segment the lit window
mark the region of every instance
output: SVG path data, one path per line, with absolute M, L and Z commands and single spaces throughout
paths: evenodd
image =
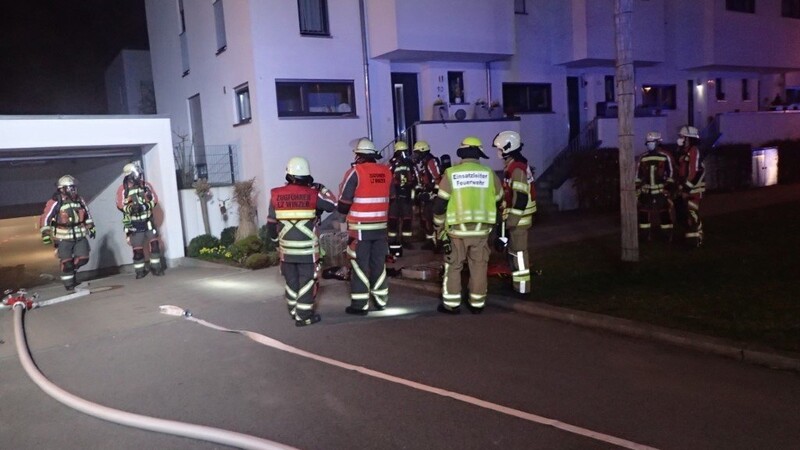
M 527 113 L 552 112 L 551 84 L 547 83 L 503 83 L 503 100 L 504 108 L 512 114 Z
M 527 14 L 526 4 L 526 0 L 515 0 L 515 13 L 518 14 Z
M 239 86 L 234 89 L 236 102 L 237 124 L 249 123 L 251 120 L 251 107 L 249 91 L 249 87 L 247 83 Z
M 782 0 L 782 17 L 792 18 L 796 18 L 800 19 L 800 0 Z
M 301 117 L 306 116 L 329 117 L 355 116 L 356 112 L 355 106 L 354 85 L 353 81 L 281 80 L 277 80 L 276 85 L 278 117 Z
M 755 0 L 726 0 L 726 10 L 731 11 L 747 13 L 755 14 Z
M 465 98 L 463 78 L 463 72 L 448 72 L 449 99 L 450 103 L 457 104 L 464 103 L 466 102 Z
M 216 54 L 223 52 L 227 48 L 225 25 L 223 4 L 223 0 L 214 0 L 213 7 L 214 11 L 216 35 L 217 49 Z
M 642 101 L 640 106 L 646 108 L 651 108 L 664 110 L 667 109 L 672 110 L 676 109 L 676 85 L 642 85 Z
M 329 36 L 327 4 L 327 0 L 298 0 L 298 6 L 300 29 L 301 35 L 322 36 Z

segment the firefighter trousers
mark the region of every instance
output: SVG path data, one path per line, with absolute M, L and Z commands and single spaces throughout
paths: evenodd
M 377 309 L 383 309 L 388 301 L 388 286 L 385 260 L 388 253 L 388 242 L 385 234 L 379 237 L 362 239 L 351 237 L 347 252 L 350 259 L 352 269 L 351 280 L 351 308 L 359 310 L 369 310 L 370 295 L 375 303 Z
M 508 251 L 512 273 L 512 281 L 513 287 L 516 292 L 525 294 L 531 292 L 531 278 L 528 241 L 528 234 L 531 226 L 525 226 L 521 227 L 515 227 L 508 229 L 509 236 L 509 242 Z
M 149 251 L 149 257 L 150 269 L 155 274 L 160 274 L 163 268 L 161 258 L 161 254 L 160 243 L 155 229 L 148 229 L 150 230 L 132 232 L 129 237 L 129 242 L 133 249 L 133 265 L 136 273 L 146 272 L 145 253 L 144 247 L 147 246 Z
M 296 320 L 305 320 L 311 318 L 314 313 L 315 287 L 316 279 L 316 263 L 312 262 L 297 263 L 289 262 L 281 262 L 281 272 L 285 280 L 285 296 L 290 315 Z
M 399 251 L 403 244 L 410 242 L 413 234 L 412 226 L 413 208 L 412 198 L 406 197 L 398 197 L 390 201 L 388 216 L 388 234 L 389 246 L 393 254 Z
M 60 262 L 61 273 L 60 278 L 65 287 L 69 290 L 77 284 L 77 280 L 76 273 L 79 268 L 88 263 L 89 259 L 90 249 L 89 240 L 85 237 L 74 240 L 59 240 L 56 252 L 58 258 Z
M 487 270 L 490 253 L 487 236 L 460 238 L 451 236 L 451 252 L 445 256 L 445 259 L 442 300 L 445 307 L 452 310 L 458 309 L 462 301 L 462 285 L 461 272 L 466 261 L 469 269 L 468 294 L 468 302 L 474 309 L 484 308 L 487 294 Z
M 669 198 L 663 194 L 649 194 L 641 193 L 637 202 L 639 235 L 641 240 L 650 240 L 652 237 L 653 226 L 658 225 L 661 235 L 668 241 L 672 239 L 673 223 L 673 205 Z

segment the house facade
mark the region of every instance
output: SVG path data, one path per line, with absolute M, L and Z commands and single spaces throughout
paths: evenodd
M 352 160 L 352 142 L 366 135 L 388 152 L 395 138 L 428 140 L 435 154 L 454 154 L 460 140 L 469 134 L 482 138 L 487 149 L 495 133 L 509 128 L 521 132 L 526 153 L 539 174 L 548 169 L 570 143 L 590 131 L 604 148 L 617 145 L 614 0 L 145 0 L 158 115 L 171 117 L 178 165 L 190 178 L 206 171 L 209 179 L 257 179 L 260 224 L 265 222 L 269 188 L 282 184 L 286 160 L 297 155 L 309 158 L 315 179 L 335 189 Z M 740 127 L 774 130 L 774 138 L 800 137 L 800 113 L 794 114 L 792 101 L 800 103 L 800 2 L 789 0 L 635 0 L 632 15 L 636 97 L 635 142 L 641 142 L 646 131 L 659 130 L 670 140 L 680 126 L 689 123 L 702 129 L 713 122 L 722 138 L 747 139 Z M 491 165 L 500 169 L 501 163 L 490 150 Z M 749 115 L 747 120 L 726 119 L 727 115 Z M 736 130 L 725 131 L 726 124 L 735 124 Z

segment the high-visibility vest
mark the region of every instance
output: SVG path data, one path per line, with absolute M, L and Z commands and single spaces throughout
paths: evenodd
M 144 206 L 140 212 L 136 213 L 129 213 L 125 211 L 131 221 L 145 221 L 151 218 L 153 213 L 152 211 L 155 206 L 155 203 L 153 195 L 150 190 L 142 186 L 134 186 L 130 187 L 126 185 L 123 187 L 124 191 L 123 196 L 125 200 L 125 205 L 135 205 Z
M 347 216 L 347 220 L 350 229 L 369 229 L 388 220 L 388 214 L 390 187 L 392 176 L 390 169 L 384 165 L 372 162 L 366 162 L 354 166 L 357 176 L 358 183 L 356 187 L 352 204 Z
M 533 173 L 529 165 L 526 162 L 514 160 L 506 167 L 504 172 L 503 187 L 505 202 L 505 206 L 508 210 L 508 213 L 520 216 L 518 226 L 530 225 L 532 222 L 532 215 L 537 211 L 536 194 Z M 516 208 L 516 205 L 512 204 L 514 191 L 527 195 L 528 201 L 523 209 Z M 512 175 L 515 170 L 522 170 L 526 175 L 526 182 L 512 181 Z
M 290 184 L 271 190 L 271 205 L 274 210 L 276 219 L 281 226 L 278 235 L 278 241 L 282 261 L 287 256 L 307 256 L 310 262 L 315 262 L 319 256 L 319 244 L 316 227 L 316 215 L 318 191 L 310 186 Z
M 496 224 L 495 176 L 492 169 L 475 162 L 463 162 L 447 169 L 443 175 L 449 179 L 451 188 L 446 213 L 446 221 L 452 232 L 455 225 L 474 223 Z M 487 234 L 482 232 L 475 235 L 482 235 Z
M 669 184 L 673 182 L 672 175 L 672 165 L 669 155 L 657 150 L 647 152 L 641 156 L 635 182 L 644 194 L 662 194 Z
M 87 227 L 93 226 L 93 222 L 81 199 L 72 200 L 70 199 L 62 199 L 59 197 L 52 200 L 46 205 L 45 212 L 41 219 L 42 231 L 48 230 L 52 230 L 54 238 L 60 240 L 68 239 L 73 240 L 87 236 Z

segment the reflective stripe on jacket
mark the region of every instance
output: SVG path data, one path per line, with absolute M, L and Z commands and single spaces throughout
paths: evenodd
M 372 229 L 383 222 L 384 226 L 388 219 L 388 210 L 392 175 L 390 170 L 387 166 L 377 163 L 369 162 L 355 165 L 353 169 L 357 176 L 357 184 L 351 206 L 347 216 L 347 220 L 350 229 Z
M 532 216 L 537 210 L 535 185 L 532 170 L 526 161 L 512 160 L 505 168 L 504 172 L 503 187 L 506 211 L 504 211 L 504 218 L 511 218 L 509 226 L 526 226 L 532 224 Z
M 476 162 L 466 161 L 445 170 L 444 176 L 449 182 L 450 193 L 440 189 L 439 197 L 447 201 L 446 221 L 450 234 L 457 236 L 480 235 L 487 235 L 496 221 L 496 203 L 499 199 L 494 193 L 500 188 L 494 185 L 496 176 L 491 169 Z M 469 230 L 459 225 L 475 223 L 489 224 L 490 226 Z
M 279 223 L 278 241 L 282 261 L 288 256 L 300 257 L 300 259 L 308 259 L 308 262 L 316 262 L 319 257 L 319 242 L 316 228 L 318 191 L 312 187 L 294 184 L 287 185 L 272 189 L 270 202 L 275 214 L 275 219 Z

